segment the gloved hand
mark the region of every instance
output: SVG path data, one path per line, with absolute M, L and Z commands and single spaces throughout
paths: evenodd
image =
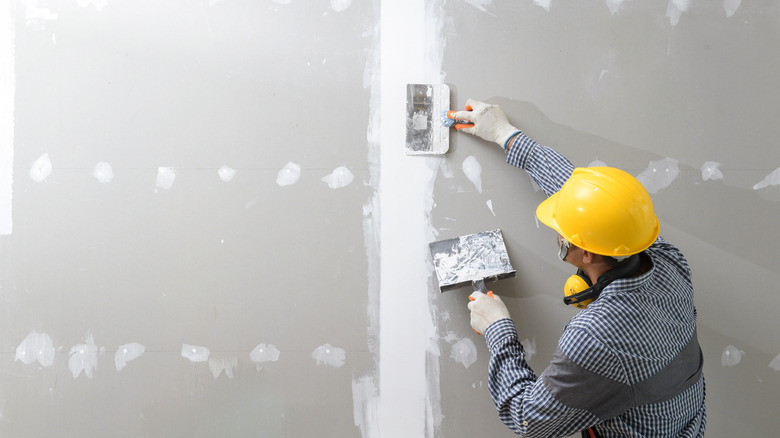
M 473 329 L 479 334 L 483 334 L 488 327 L 493 323 L 501 319 L 510 318 L 508 310 L 501 298 L 489 292 L 487 295 L 483 293 L 475 291 L 469 296 L 470 302 L 467 307 L 471 312 L 470 322 Z
M 465 111 L 455 111 L 451 113 L 450 117 L 456 119 L 470 121 L 475 125 L 465 124 L 455 125 L 455 128 L 463 132 L 476 135 L 486 140 L 498 143 L 506 150 L 508 140 L 520 131 L 520 130 L 510 124 L 503 110 L 497 105 L 493 105 L 471 99 L 468 99 Z

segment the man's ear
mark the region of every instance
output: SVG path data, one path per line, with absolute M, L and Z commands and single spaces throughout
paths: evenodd
M 583 252 L 582 259 L 584 263 L 591 264 L 597 262 L 598 255 L 588 251 L 583 250 Z

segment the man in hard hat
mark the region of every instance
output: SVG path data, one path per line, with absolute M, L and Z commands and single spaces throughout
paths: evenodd
M 559 437 L 581 432 L 587 437 L 703 437 L 706 421 L 702 356 L 696 333 L 696 318 L 690 267 L 679 249 L 659 237 L 659 226 L 650 197 L 639 181 L 623 171 L 609 167 L 577 168 L 553 149 L 538 144 L 509 123 L 500 107 L 469 99 L 465 111 L 451 112 L 450 117 L 464 121 L 455 128 L 501 145 L 508 152 L 507 163 L 524 169 L 549 197 L 536 208 L 538 220 L 557 232 L 561 259 L 579 269 L 566 285 L 565 301 L 583 309 L 566 325 L 551 363 L 538 378 L 525 360 L 525 353 L 507 309 L 499 297 L 475 292 L 469 305 L 472 326 L 475 331 L 484 335 L 490 352 L 489 389 L 502 421 L 519 435 L 531 437 Z

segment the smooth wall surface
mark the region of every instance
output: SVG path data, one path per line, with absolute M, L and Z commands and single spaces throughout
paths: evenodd
M 0 435 L 9 437 L 416 436 L 440 437 L 513 436 L 498 420 L 487 390 L 487 350 L 468 324 L 467 290 L 439 293 L 427 253 L 429 241 L 501 228 L 518 278 L 493 285 L 508 304 L 535 371 L 541 372 L 552 356 L 558 337 L 575 310 L 561 304 L 562 284 L 573 270 L 556 259 L 555 235 L 535 220 L 534 209 L 543 197 L 522 171 L 508 166 L 499 147 L 453 132 L 449 154 L 439 157 L 403 156 L 405 83 L 449 83 L 455 109 L 472 97 L 502 105 L 512 122 L 540 142 L 558 149 L 579 166 L 601 161 L 640 176 L 653 193 L 664 236 L 684 250 L 693 268 L 707 383 L 708 437 L 774 436 L 780 425 L 774 412 L 780 403 L 780 333 L 776 240 L 780 207 L 779 59 L 780 8 L 774 2 L 667 0 L 400 0 L 393 2 L 334 0 L 71 1 L 5 0 L 0 43 L 2 113 L 0 142 Z
M 77 436 L 133 437 L 298 436 L 361 436 L 361 402 L 374 396 L 376 368 L 376 300 L 371 298 L 364 207 L 372 194 L 367 139 L 370 93 L 364 82 L 377 19 L 374 2 L 222 1 L 14 1 L 15 69 L 13 233 L 0 237 L 0 435 L 8 437 Z
M 663 236 L 681 248 L 692 265 L 707 383 L 708 437 L 775 436 L 780 424 L 774 412 L 780 403 L 780 324 L 776 315 L 780 298 L 773 285 L 780 280 L 776 242 L 780 234 L 779 171 L 780 62 L 775 54 L 780 40 L 780 7 L 773 1 L 552 1 L 450 1 L 442 4 L 445 81 L 454 85 L 453 106 L 462 108 L 469 97 L 500 104 L 513 123 L 541 143 L 558 149 L 580 167 L 598 161 L 627 170 L 641 179 L 653 196 Z M 555 233 L 535 220 L 534 210 L 543 197 L 524 172 L 507 165 L 500 147 L 461 134 L 453 139 L 453 148 L 436 180 L 433 221 L 442 239 L 501 227 L 519 278 L 498 284 L 495 289 L 504 296 L 528 350 L 535 352 L 529 363 L 540 373 L 550 360 L 562 328 L 575 311 L 561 303 L 563 282 L 574 270 L 556 259 Z M 440 341 L 442 420 L 440 436 L 511 436 L 494 414 L 486 386 L 487 352 L 482 338 L 469 333 L 466 290 L 434 297 L 433 307 L 450 312 L 449 319 L 438 319 L 438 332 L 473 341 L 478 359 L 467 368 L 453 360 L 462 342 Z M 481 191 L 462 169 L 470 155 L 481 165 Z

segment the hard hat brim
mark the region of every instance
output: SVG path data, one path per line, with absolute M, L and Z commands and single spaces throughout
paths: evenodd
M 540 222 L 549 227 L 555 230 L 565 238 L 567 237 L 558 225 L 554 217 L 554 213 L 557 201 L 558 193 L 555 193 L 540 203 L 536 210 L 536 215 Z

